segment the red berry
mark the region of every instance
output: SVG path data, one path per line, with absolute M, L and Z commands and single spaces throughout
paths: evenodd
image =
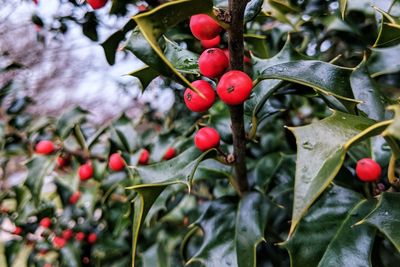
M 108 165 L 111 170 L 116 171 L 121 171 L 125 166 L 125 162 L 121 155 L 119 153 L 115 153 L 111 155 L 109 159 L 109 163 Z
M 192 33 L 197 39 L 202 40 L 209 40 L 214 38 L 221 32 L 222 28 L 209 16 L 205 14 L 199 14 L 191 16 L 190 21 L 190 28 Z
M 17 226 L 14 231 L 13 234 L 16 235 L 20 235 L 22 233 L 23 229 L 22 228 Z
M 86 264 L 86 265 L 90 263 L 90 261 L 89 257 L 86 256 L 82 258 L 82 263 Z
M 57 159 L 57 165 L 60 169 L 61 168 L 67 165 L 68 163 L 68 159 L 62 156 L 58 156 Z
M 142 165 L 147 165 L 148 163 L 150 154 L 148 150 L 147 149 L 143 149 L 140 155 L 139 160 L 139 164 Z
M 224 73 L 224 71 L 228 68 L 229 64 L 229 61 L 225 54 L 221 49 L 217 48 L 211 48 L 204 51 L 203 52 L 200 56 L 198 61 L 201 74 L 209 78 L 214 78 L 219 76 Z
M 47 254 L 46 253 L 49 251 L 46 249 L 42 249 L 39 251 L 39 255 L 43 256 Z
M 79 175 L 81 181 L 85 181 L 89 179 L 93 176 L 93 168 L 90 162 L 87 162 L 79 167 L 78 171 Z
M 214 90 L 211 85 L 207 82 L 203 80 L 198 80 L 191 83 L 194 87 L 198 89 L 204 96 L 204 97 L 201 96 L 189 88 L 186 89 L 184 93 L 184 99 L 185 103 L 189 110 L 193 111 L 194 112 L 204 112 L 208 110 L 213 104 L 215 100 L 215 94 Z
M 46 217 L 42 219 L 41 220 L 39 223 L 40 225 L 41 226 L 45 228 L 49 228 L 50 227 L 52 223 L 50 218 Z
M 42 267 L 53 267 L 53 265 L 49 263 L 47 263 Z
M 47 155 L 53 153 L 55 149 L 54 143 L 52 141 L 46 140 L 42 140 L 37 143 L 35 147 L 35 152 L 39 154 Z
M 238 105 L 243 103 L 249 96 L 251 92 L 252 88 L 252 81 L 250 77 L 245 73 L 241 71 L 234 70 L 226 73 L 222 76 L 217 86 L 217 92 L 221 100 L 225 103 L 229 105 Z
M 73 233 L 72 229 L 67 229 L 63 231 L 62 234 L 62 238 L 65 238 L 63 239 L 68 240 L 72 238 L 73 234 Z
M 94 9 L 99 9 L 105 6 L 108 0 L 87 0 L 88 4 Z
M 69 198 L 69 203 L 72 204 L 72 205 L 77 203 L 81 196 L 81 192 L 77 191 L 73 193 Z
M 81 232 L 77 232 L 79 233 L 76 233 L 75 238 L 76 240 L 81 241 L 85 239 L 85 233 Z
M 214 38 L 209 40 L 201 40 L 201 43 L 202 47 L 206 49 L 211 48 L 218 47 L 220 44 L 221 39 L 220 35 L 218 35 Z
M 194 139 L 195 146 L 201 151 L 206 151 L 210 149 L 219 147 L 220 141 L 220 136 L 218 132 L 213 128 L 209 127 L 206 127 L 202 128 L 195 134 Z
M 368 158 L 363 158 L 357 162 L 356 169 L 356 173 L 358 177 L 361 181 L 368 182 L 373 182 L 378 181 L 381 175 L 381 167 L 377 162 L 372 159 Z
M 168 160 L 174 157 L 175 157 L 176 153 L 176 151 L 173 147 L 169 147 L 165 154 L 164 155 L 163 159 L 166 160 Z
M 54 247 L 59 249 L 64 247 L 65 246 L 67 242 L 64 238 L 57 236 L 55 237 L 54 237 L 53 241 L 53 245 Z
M 97 235 L 95 233 L 91 233 L 89 234 L 87 239 L 89 244 L 93 244 L 96 243 L 97 239 Z

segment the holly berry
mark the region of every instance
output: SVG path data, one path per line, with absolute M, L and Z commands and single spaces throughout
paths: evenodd
M 72 238 L 73 237 L 73 233 L 72 229 L 65 229 L 62 233 L 62 238 L 65 238 L 63 239 L 68 240 Z
M 22 228 L 17 226 L 16 228 L 15 226 L 15 230 L 13 232 L 14 235 L 20 235 L 22 233 L 23 229 Z
M 163 157 L 164 160 L 168 160 L 174 157 L 175 157 L 176 153 L 176 152 L 175 148 L 171 147 L 169 147 Z
M 88 4 L 94 9 L 99 9 L 105 6 L 108 1 L 109 0 L 87 0 Z
M 42 140 L 38 142 L 35 147 L 35 152 L 39 154 L 47 155 L 53 153 L 55 149 L 55 146 L 53 142 L 49 140 Z
M 197 39 L 202 40 L 209 40 L 214 38 L 221 32 L 222 28 L 209 16 L 205 14 L 199 14 L 191 16 L 190 21 L 190 25 L 189 25 L 192 33 Z
M 97 235 L 94 233 L 90 233 L 88 236 L 87 240 L 89 244 L 93 244 L 96 243 L 97 239 Z
M 77 191 L 73 193 L 69 198 L 69 203 L 73 205 L 77 203 L 81 196 L 81 192 Z
M 119 153 L 115 153 L 111 155 L 109 159 L 109 163 L 108 165 L 111 170 L 116 171 L 121 171 L 125 166 L 125 162 L 121 155 Z
M 44 219 L 43 217 L 39 223 L 39 225 L 45 228 L 49 228 L 50 227 L 52 223 L 50 218 L 46 217 Z
M 54 247 L 59 249 L 63 248 L 66 245 L 67 241 L 63 238 L 58 236 L 55 236 L 53 240 L 53 242 L 52 242 Z
M 63 156 L 58 156 L 57 159 L 57 165 L 60 169 L 61 168 L 67 165 L 69 161 L 69 159 Z
M 85 239 L 85 233 L 81 232 L 77 232 L 79 233 L 76 233 L 75 238 L 76 240 L 81 241 Z
M 382 172 L 381 167 L 377 162 L 372 159 L 368 158 L 364 158 L 360 160 L 359 160 L 356 165 L 356 174 L 361 181 L 368 182 L 373 182 L 378 181 L 380 177 Z
M 220 44 L 221 39 L 220 35 L 218 35 L 214 38 L 209 40 L 201 40 L 201 43 L 202 47 L 206 49 L 211 48 L 218 47 Z
M 211 49 L 206 49 L 200 56 L 198 61 L 201 74 L 209 78 L 215 78 L 219 76 L 224 73 L 224 71 L 228 68 L 229 64 L 229 61 L 225 54 L 221 49 L 217 48 L 209 48 Z
M 47 263 L 42 267 L 53 267 L 53 265 L 49 263 Z
M 213 104 L 215 100 L 215 94 L 214 90 L 211 85 L 207 82 L 203 80 L 198 80 L 191 83 L 194 87 L 198 89 L 204 96 L 204 97 L 201 96 L 189 88 L 186 89 L 184 93 L 184 99 L 185 103 L 188 108 L 189 109 L 194 112 L 204 112 L 208 110 Z
M 245 73 L 241 71 L 233 70 L 224 74 L 221 78 L 217 86 L 217 92 L 221 100 L 225 103 L 229 105 L 238 105 L 243 103 L 249 96 L 251 92 L 252 88 L 252 81 L 250 77 Z
M 195 134 L 194 139 L 195 146 L 201 151 L 206 151 L 210 149 L 219 147 L 220 141 L 220 136 L 218 132 L 213 128 L 209 127 L 206 127 L 202 128 Z
M 147 149 L 143 149 L 139 157 L 139 159 L 138 163 L 141 165 L 147 165 L 148 163 L 150 154 L 148 150 Z
M 79 175 L 81 181 L 85 181 L 89 179 L 93 176 L 94 170 L 93 172 L 93 168 L 90 162 L 87 162 L 79 167 L 78 171 Z

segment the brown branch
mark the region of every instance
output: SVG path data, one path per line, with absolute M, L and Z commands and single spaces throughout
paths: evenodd
M 248 190 L 247 172 L 246 163 L 246 138 L 244 126 L 244 111 L 243 104 L 235 106 L 231 106 L 229 107 L 231 119 L 231 124 L 233 139 L 235 162 L 234 166 L 235 172 L 235 177 L 240 191 L 244 192 Z M 230 27 L 228 31 L 228 41 L 230 57 L 230 68 L 233 70 L 239 70 L 243 71 L 244 40 L 243 38 L 244 28 L 244 13 L 247 2 L 247 0 L 229 0 L 229 9 L 231 20 Z

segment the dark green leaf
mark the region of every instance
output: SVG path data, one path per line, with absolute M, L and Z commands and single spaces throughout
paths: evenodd
M 291 266 L 319 266 L 323 267 L 328 266 L 370 266 L 370 261 L 369 257 L 371 252 L 373 242 L 374 232 L 371 227 L 354 227 L 353 225 L 361 218 L 370 211 L 374 203 L 361 200 L 361 196 L 357 194 L 353 191 L 339 186 L 332 186 L 311 208 L 307 215 L 302 219 L 297 228 L 292 235 L 282 246 L 288 249 L 291 260 Z
M 152 80 L 153 81 L 159 74 L 160 73 L 150 67 L 146 66 L 130 73 L 128 74 L 137 78 L 138 78 L 142 86 L 142 92 L 145 90 Z
M 244 17 L 245 22 L 248 22 L 252 20 L 259 14 L 262 9 L 262 6 L 264 2 L 263 0 L 251 0 L 247 3 L 246 7 Z
M 372 77 L 376 77 L 382 75 L 400 72 L 400 62 L 397 58 L 400 53 L 400 45 L 390 47 L 386 48 L 372 48 L 371 56 L 369 58 L 367 62 L 368 68 L 370 73 Z
M 58 135 L 63 139 L 65 139 L 70 133 L 75 126 L 76 125 L 82 123 L 85 119 L 87 112 L 79 107 L 77 107 L 61 115 L 60 119 L 58 121 L 56 126 Z
M 165 47 L 164 52 L 165 56 L 172 64 L 176 70 L 182 73 L 186 73 L 193 74 L 200 76 L 198 64 L 198 55 L 188 50 L 184 49 L 174 42 L 165 37 L 164 36 L 165 42 Z
M 359 223 L 367 223 L 374 226 L 378 229 L 395 245 L 396 249 L 400 252 L 400 223 L 399 218 L 400 214 L 400 193 L 395 193 L 385 192 L 379 197 L 379 201 L 375 209 Z

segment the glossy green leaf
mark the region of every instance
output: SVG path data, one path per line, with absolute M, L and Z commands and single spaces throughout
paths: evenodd
M 374 77 L 387 74 L 396 73 L 400 71 L 400 62 L 397 58 L 400 53 L 400 45 L 390 47 L 386 48 L 372 48 L 371 51 L 372 51 L 367 63 L 371 76 Z
M 150 67 L 146 66 L 144 67 L 139 69 L 128 74 L 129 75 L 138 78 L 142 86 L 142 91 L 144 91 L 151 81 L 152 81 L 160 74 L 155 70 Z
M 176 70 L 182 73 L 194 74 L 200 76 L 198 64 L 198 55 L 188 50 L 184 49 L 174 42 L 165 37 L 164 36 L 165 43 L 165 47 L 164 52 L 165 56 L 172 64 Z
M 283 13 L 294 12 L 298 12 L 299 10 L 291 4 L 289 0 L 269 0 L 267 1 L 271 4 L 270 5 L 277 9 L 281 12 Z
M 131 119 L 130 119 L 124 115 L 123 115 L 117 121 L 113 123 L 113 127 L 111 129 L 111 139 L 120 150 L 125 151 L 132 153 L 135 149 L 137 145 L 137 141 L 138 134 L 135 129 Z
M 53 170 L 55 165 L 55 161 L 53 157 L 43 156 L 39 156 L 41 157 L 36 157 L 29 161 L 26 165 L 28 169 L 28 175 L 25 181 L 25 184 L 32 194 L 33 199 L 36 207 L 38 207 L 40 202 L 41 189 L 42 189 L 44 178 Z
M 134 168 L 135 176 L 141 181 L 140 184 L 132 186 L 128 188 L 137 192 L 138 196 L 135 200 L 134 205 L 133 228 L 132 255 L 134 263 L 138 237 L 140 229 L 152 205 L 167 186 L 175 184 L 181 184 L 185 185 L 190 189 L 192 180 L 197 168 L 201 161 L 213 156 L 215 156 L 215 150 L 210 150 L 201 154 L 198 149 L 193 147 L 185 151 L 173 159 L 152 165 Z
M 134 16 L 133 19 L 136 22 L 141 34 L 138 34 L 137 29 L 133 34 L 130 40 L 130 45 L 129 49 L 145 63 L 149 66 L 157 70 L 162 71 L 161 74 L 169 72 L 168 76 L 173 78 L 184 85 L 191 88 L 196 91 L 198 89 L 193 88 L 188 80 L 174 68 L 173 64 L 167 59 L 158 43 L 158 39 L 169 29 L 192 15 L 200 13 L 205 13 L 213 16 L 213 3 L 209 0 L 176 0 L 178 1 L 169 2 L 161 5 L 151 11 Z M 153 63 L 158 61 L 158 66 Z M 138 44 L 140 48 L 135 48 Z M 143 54 L 148 54 L 145 56 L 141 55 Z M 143 38 L 145 40 L 139 40 Z
M 198 220 L 193 224 L 198 226 L 203 230 L 204 236 L 203 242 L 201 246 L 194 256 L 189 260 L 187 264 L 198 262 L 205 266 L 213 267 L 218 266 L 223 267 L 227 266 L 250 267 L 256 266 L 256 259 L 255 255 L 257 246 L 260 242 L 264 240 L 264 233 L 269 206 L 266 198 L 258 192 L 250 192 L 243 197 L 238 206 L 230 198 L 222 198 L 211 202 L 206 210 Z
M 392 122 L 382 134 L 384 136 L 386 136 L 393 137 L 399 141 L 400 141 L 400 105 L 394 105 L 389 107 L 395 114 L 393 122 Z
M 245 10 L 244 18 L 245 22 L 248 22 L 252 20 L 259 14 L 262 9 L 262 6 L 264 2 L 263 0 L 250 0 L 247 4 Z
M 299 61 L 293 61 L 274 65 L 267 68 L 260 75 L 259 79 L 277 79 L 297 83 L 311 87 L 318 92 L 328 96 L 333 96 L 345 103 L 359 103 L 359 101 L 355 100 L 351 90 L 350 80 L 350 76 L 352 72 L 351 69 L 339 67 L 332 64 L 320 61 L 308 60 L 301 60 Z
M 126 34 L 133 29 L 136 25 L 134 21 L 130 19 L 124 26 L 124 27 L 113 34 L 105 41 L 101 44 L 105 53 L 106 58 L 108 63 L 112 66 L 115 62 L 115 56 L 118 48 L 120 44 L 125 38 Z
M 400 253 L 400 223 L 399 218 L 400 214 L 400 193 L 383 192 L 379 197 L 379 201 L 375 209 L 359 223 L 367 223 L 374 226 L 382 232 L 394 245 Z
M 376 47 L 385 47 L 397 44 L 400 39 L 400 20 L 394 18 L 389 14 L 381 9 L 377 7 L 374 8 L 382 15 L 382 17 L 380 22 L 380 26 L 378 36 L 373 46 Z
M 81 123 L 85 120 L 87 113 L 88 112 L 79 107 L 73 109 L 62 114 L 60 118 L 57 123 L 57 127 L 56 125 L 58 135 L 63 139 L 64 139 L 68 136 L 75 126 L 76 125 Z
M 360 195 L 351 190 L 334 185 L 326 191 L 316 203 L 311 207 L 309 212 L 301 221 L 293 234 L 283 245 L 289 252 L 291 260 L 291 266 L 295 267 L 300 266 L 318 266 L 322 267 L 331 266 L 370 266 L 370 256 L 374 239 L 374 229 L 371 227 L 365 227 L 353 226 L 357 221 L 370 212 L 374 205 L 373 201 L 369 202 L 362 200 Z
M 365 58 L 354 70 L 350 77 L 350 81 L 353 93 L 356 99 L 363 101 L 362 103 L 358 105 L 358 109 L 362 111 L 370 118 L 378 121 L 384 119 L 385 113 L 385 108 L 386 102 L 384 96 L 380 92 L 376 83 L 370 76 L 367 68 Z
M 363 138 L 358 136 L 361 132 L 373 124 L 373 120 L 340 112 L 334 112 L 333 115 L 323 120 L 305 126 L 293 128 L 289 128 L 294 134 L 296 138 L 297 148 L 297 156 L 296 171 L 295 188 L 292 221 L 290 233 L 292 233 L 300 220 L 306 213 L 308 209 L 323 191 L 327 188 L 338 172 L 344 160 L 348 147 L 358 140 L 353 138 Z
M 248 46 L 251 53 L 263 59 L 268 58 L 269 54 L 269 49 L 267 43 L 267 39 L 265 35 L 249 34 L 245 34 L 244 37 L 245 41 Z

